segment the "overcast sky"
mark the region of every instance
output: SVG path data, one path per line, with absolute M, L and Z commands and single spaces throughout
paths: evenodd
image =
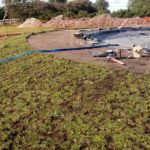
M 109 9 L 112 11 L 120 9 L 126 9 L 127 8 L 128 0 L 108 0 L 110 7 Z
M 126 9 L 127 8 L 127 4 L 128 0 L 108 0 L 109 4 L 110 4 L 110 8 L 109 8 L 111 11 L 121 9 Z M 0 5 L 2 5 L 2 0 L 0 0 Z M 91 0 L 94 2 L 95 2 L 95 0 Z

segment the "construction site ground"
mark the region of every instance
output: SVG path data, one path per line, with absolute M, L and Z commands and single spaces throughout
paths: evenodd
M 126 58 L 128 54 L 126 51 L 123 51 L 121 61 L 122 61 L 126 64 L 125 65 L 121 65 L 113 62 L 105 58 L 97 57 L 92 57 L 91 52 L 95 51 L 95 52 L 99 51 L 103 51 L 109 50 L 105 48 L 101 48 L 97 49 L 93 49 L 89 50 L 90 49 L 84 50 L 74 51 L 56 52 L 52 54 L 61 57 L 62 57 L 73 60 L 73 61 L 82 62 L 99 65 L 106 66 L 110 68 L 117 69 L 123 69 L 134 72 L 141 73 L 149 73 L 150 71 L 150 63 L 149 59 L 150 57 L 144 57 L 137 59 L 128 59 Z M 64 48 L 79 47 L 83 46 L 87 46 L 86 41 L 75 38 L 73 35 L 76 31 L 77 30 L 60 30 L 62 31 L 57 31 L 42 33 L 38 33 L 40 34 L 33 35 L 28 38 L 28 43 L 33 47 L 31 48 L 39 50 L 43 49 L 47 49 Z

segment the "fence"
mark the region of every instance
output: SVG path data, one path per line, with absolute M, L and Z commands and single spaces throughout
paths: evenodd
M 14 19 L 16 18 L 12 19 L 5 19 L 5 22 L 3 24 L 3 20 L 0 20 L 0 26 L 5 25 L 16 25 L 20 23 L 22 21 L 19 19 Z

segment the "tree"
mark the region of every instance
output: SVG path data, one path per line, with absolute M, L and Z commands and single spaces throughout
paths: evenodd
M 49 0 L 50 3 L 67 3 L 67 0 Z
M 91 14 L 96 13 L 96 10 L 94 6 L 93 6 L 91 1 L 89 0 L 73 0 L 75 1 L 71 1 L 67 4 L 66 9 L 64 15 L 68 17 L 78 17 L 83 16 L 85 17 Z
M 150 16 L 150 0 L 129 0 L 128 8 L 132 11 L 135 15 L 143 17 L 144 16 Z
M 2 0 L 2 1 L 4 4 L 4 11 L 3 24 L 5 24 L 5 20 L 8 15 L 9 11 L 9 7 L 12 5 L 20 3 L 24 3 L 28 0 Z
M 28 1 L 26 0 L 3 0 L 3 2 L 5 5 L 13 3 L 24 3 Z
M 4 8 L 2 7 L 0 7 L 0 19 L 3 19 L 4 13 Z
M 37 18 L 43 20 L 48 20 L 55 16 L 60 14 L 61 10 L 60 11 L 57 7 L 56 8 L 54 4 L 41 1 L 32 1 L 34 2 L 20 3 L 15 3 L 9 6 L 9 10 L 8 15 L 9 18 L 21 18 L 19 19 L 24 20 L 28 18 L 33 18 L 31 17 Z
M 124 18 L 130 18 L 134 16 L 133 12 L 129 9 L 121 9 L 116 11 L 115 11 L 111 13 L 113 17 Z
M 96 0 L 95 7 L 97 8 L 98 12 L 98 14 L 102 14 L 107 13 L 109 12 L 108 7 L 109 7 L 109 3 L 105 0 Z

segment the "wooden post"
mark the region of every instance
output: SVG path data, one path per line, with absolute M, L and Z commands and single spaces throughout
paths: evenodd
M 125 63 L 121 61 L 114 58 L 110 58 L 111 60 L 121 65 L 125 65 Z

